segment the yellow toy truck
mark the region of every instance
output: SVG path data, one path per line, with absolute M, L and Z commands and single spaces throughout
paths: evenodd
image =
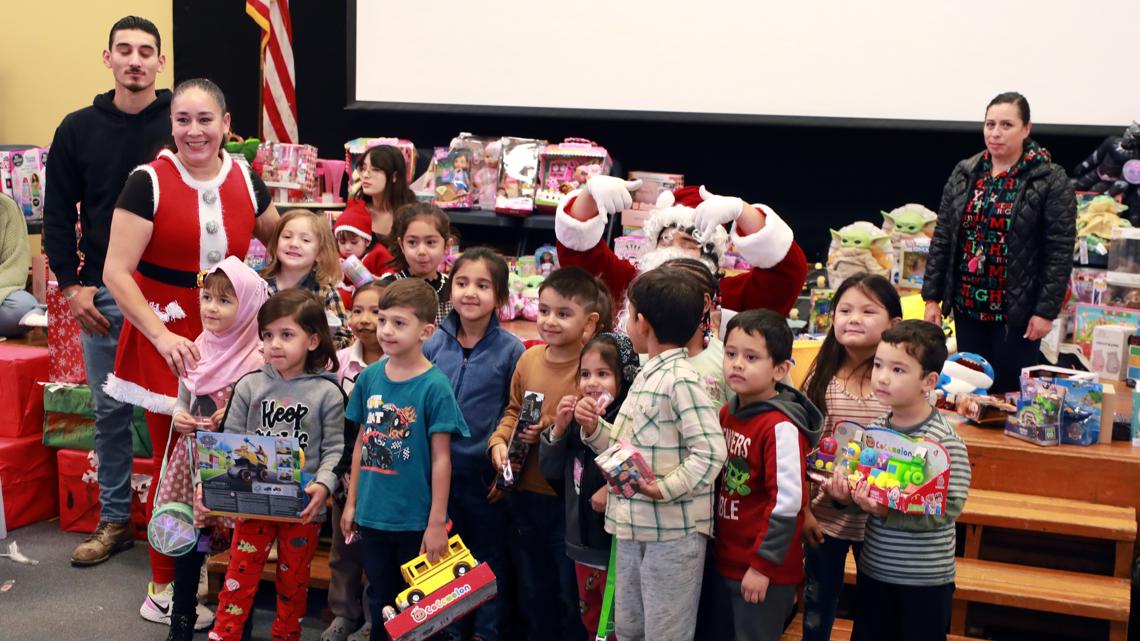
M 449 538 L 447 550 L 437 563 L 430 564 L 426 554 L 419 556 L 401 566 L 401 573 L 409 587 L 397 595 L 396 604 L 401 612 L 420 601 L 425 597 L 454 579 L 463 576 L 478 563 L 457 534 Z

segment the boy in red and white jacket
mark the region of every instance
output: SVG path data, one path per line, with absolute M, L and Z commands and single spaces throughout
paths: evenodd
M 769 310 L 751 310 L 734 316 L 728 324 L 725 342 L 724 376 L 736 397 L 720 411 L 720 419 L 729 451 L 717 503 L 715 567 L 726 583 L 731 602 L 736 641 L 778 641 L 794 603 L 796 586 L 803 581 L 802 508 L 807 499 L 805 457 L 820 438 L 823 416 L 801 392 L 779 383 L 790 371 L 793 337 L 783 316 Z

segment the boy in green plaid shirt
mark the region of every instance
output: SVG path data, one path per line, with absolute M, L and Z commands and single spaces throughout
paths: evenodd
M 718 416 L 719 407 L 710 399 L 699 374 L 688 361 L 685 346 L 700 324 L 704 301 L 703 291 L 690 274 L 676 268 L 662 267 L 639 276 L 628 289 L 628 333 L 635 348 L 650 357 L 634 381 L 613 425 L 600 419 L 592 397 L 582 397 L 575 407 L 575 418 L 582 427 L 583 442 L 599 453 L 616 441 L 627 440 L 640 451 L 657 479 L 638 483 L 638 492 L 631 499 L 611 492 L 606 505 L 606 528 L 617 540 L 615 610 L 616 636 L 624 641 L 668 639 L 686 641 L 693 637 L 708 537 L 712 534 L 714 481 L 725 463 L 727 451 Z

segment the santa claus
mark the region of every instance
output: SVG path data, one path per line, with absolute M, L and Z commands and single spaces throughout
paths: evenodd
M 595 176 L 581 189 L 570 193 L 557 209 L 555 223 L 559 263 L 563 266 L 577 266 L 599 276 L 608 286 L 620 305 L 629 284 L 640 271 L 647 271 L 672 258 L 686 256 L 699 258 L 714 273 L 720 274 L 719 265 L 730 239 L 736 250 L 753 268 L 746 273 L 720 278 L 721 308 L 735 312 L 759 308 L 770 309 L 786 315 L 793 307 L 803 287 L 807 273 L 806 260 L 789 227 L 768 205 L 748 205 L 739 198 L 714 195 L 704 188 L 688 187 L 662 194 L 643 228 L 649 247 L 637 265 L 617 257 L 603 239 L 609 216 L 632 206 L 631 193 L 641 187 L 641 181 L 626 181 L 612 176 Z M 725 224 L 732 225 L 729 233 L 723 228 Z

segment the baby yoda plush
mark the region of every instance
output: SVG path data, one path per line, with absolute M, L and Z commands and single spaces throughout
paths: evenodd
M 834 287 L 850 276 L 860 272 L 868 272 L 889 277 L 892 261 L 892 256 L 888 236 L 874 224 L 866 221 L 859 221 L 843 227 L 838 231 L 831 229 L 832 240 L 828 258 L 828 281 Z
M 937 214 L 920 204 L 908 203 L 889 212 L 881 211 L 884 219 L 883 231 L 890 234 L 892 239 L 903 238 L 911 238 L 924 235 L 928 238 L 932 237 L 935 223 L 937 219 Z

